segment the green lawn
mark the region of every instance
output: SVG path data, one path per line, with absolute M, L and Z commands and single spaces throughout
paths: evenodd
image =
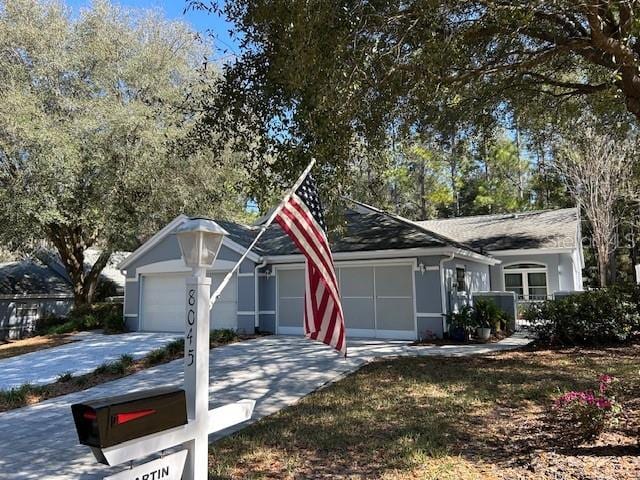
M 215 444 L 210 451 L 211 478 L 286 479 L 329 478 L 439 479 L 514 478 L 637 478 L 640 467 L 635 435 L 638 427 L 638 393 L 640 362 L 640 346 L 583 352 L 577 350 L 513 352 L 465 359 L 406 358 L 373 363 L 328 388 L 307 397 L 297 404 Z M 608 373 L 622 378 L 629 388 L 626 393 L 629 416 L 616 431 L 605 433 L 594 443 L 573 449 L 567 442 L 569 427 L 554 421 L 546 411 L 559 390 L 594 387 L 596 375 Z

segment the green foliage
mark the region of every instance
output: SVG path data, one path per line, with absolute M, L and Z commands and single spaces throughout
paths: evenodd
M 166 348 L 159 348 L 151 351 L 145 356 L 144 360 L 145 364 L 149 367 L 157 365 L 164 362 L 168 357 L 168 352 Z
M 0 0 L 0 84 L 0 243 L 18 249 L 45 238 L 56 247 L 75 287 L 76 304 L 91 303 L 104 262 L 97 262 L 89 272 L 83 272 L 84 252 L 93 245 L 105 252 L 132 249 L 179 213 L 227 217 L 241 215 L 246 199 L 241 190 L 244 175 L 239 166 L 242 159 L 227 150 L 215 153 L 191 143 L 190 138 L 205 83 L 217 75 L 213 63 L 202 64 L 210 50 L 184 22 L 169 22 L 153 11 L 128 9 L 99 0 L 75 15 L 61 3 L 29 0 Z
M 473 314 L 474 326 L 482 328 L 491 328 L 495 331 L 499 329 L 500 321 L 502 316 L 501 311 L 494 301 L 487 299 L 475 299 L 473 306 Z
M 7 407 L 8 409 L 17 408 L 27 405 L 29 397 L 45 395 L 48 390 L 46 386 L 36 386 L 28 383 L 22 385 L 19 387 L 6 390 L 0 390 L 0 404 Z
M 454 329 L 461 328 L 468 332 L 474 325 L 473 308 L 469 305 L 464 305 L 456 312 L 452 312 L 447 314 L 447 322 L 450 328 Z
M 73 376 L 72 372 L 68 371 L 63 373 L 58 376 L 56 381 L 59 383 L 64 383 L 68 382 L 72 380 Z
M 126 367 L 128 367 L 132 365 L 134 361 L 134 359 L 132 355 L 128 354 L 122 354 L 119 358 L 119 362 Z
M 165 345 L 165 350 L 167 351 L 168 355 L 173 356 L 183 354 L 184 350 L 184 338 L 180 338 L 172 341 Z
M 620 343 L 628 340 L 640 333 L 640 294 L 637 287 L 627 288 L 611 287 L 606 289 L 585 292 L 533 305 L 525 312 L 525 319 L 531 322 L 539 343 L 554 345 L 600 345 Z
M 211 347 L 218 344 L 222 344 L 233 343 L 239 339 L 238 335 L 235 330 L 229 329 L 218 329 L 210 331 L 210 341 Z

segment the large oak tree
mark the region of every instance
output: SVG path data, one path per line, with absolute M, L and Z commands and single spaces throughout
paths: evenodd
M 589 108 L 608 122 L 640 118 L 640 7 L 637 1 L 557 0 L 411 0 L 400 2 L 381 0 L 344 0 L 337 2 L 313 2 L 298 0 L 231 0 L 208 2 L 191 0 L 189 5 L 223 15 L 234 24 L 240 48 L 236 60 L 225 66 L 225 75 L 216 87 L 222 94 L 205 107 L 209 114 L 202 130 L 222 121 L 227 125 L 244 125 L 244 144 L 262 156 L 267 152 L 275 153 L 271 169 L 277 176 L 294 177 L 311 155 L 317 156 L 327 174 L 325 180 L 348 181 L 347 165 L 356 148 L 375 149 L 388 140 L 390 132 L 413 134 L 427 129 L 453 133 L 493 124 L 497 116 L 517 109 L 523 124 L 536 115 L 554 115 Z
M 0 242 L 17 249 L 26 249 L 30 242 L 46 238 L 57 250 L 72 281 L 77 306 L 92 302 L 99 276 L 114 249 L 134 248 L 139 240 L 152 233 L 179 212 L 222 215 L 243 212 L 244 200 L 235 187 L 241 178 L 232 156 L 220 154 L 215 161 L 208 151 L 196 150 L 185 156 L 182 145 L 197 117 L 193 113 L 201 92 L 202 79 L 215 73 L 201 68 L 207 49 L 183 23 L 167 21 L 156 13 L 124 9 L 99 0 L 75 16 L 62 3 L 31 0 L 0 1 Z M 84 252 L 94 245 L 104 252 L 91 269 L 85 266 Z

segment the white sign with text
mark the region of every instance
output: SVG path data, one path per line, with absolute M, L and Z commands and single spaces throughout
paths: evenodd
M 104 478 L 104 480 L 181 480 L 188 451 L 182 450 L 152 461 Z

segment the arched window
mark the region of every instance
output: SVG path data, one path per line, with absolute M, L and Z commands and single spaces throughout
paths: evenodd
M 514 264 L 503 266 L 505 286 L 505 290 L 515 292 L 520 300 L 538 301 L 546 299 L 548 294 L 547 285 L 547 270 L 546 265 L 535 263 L 518 263 Z

